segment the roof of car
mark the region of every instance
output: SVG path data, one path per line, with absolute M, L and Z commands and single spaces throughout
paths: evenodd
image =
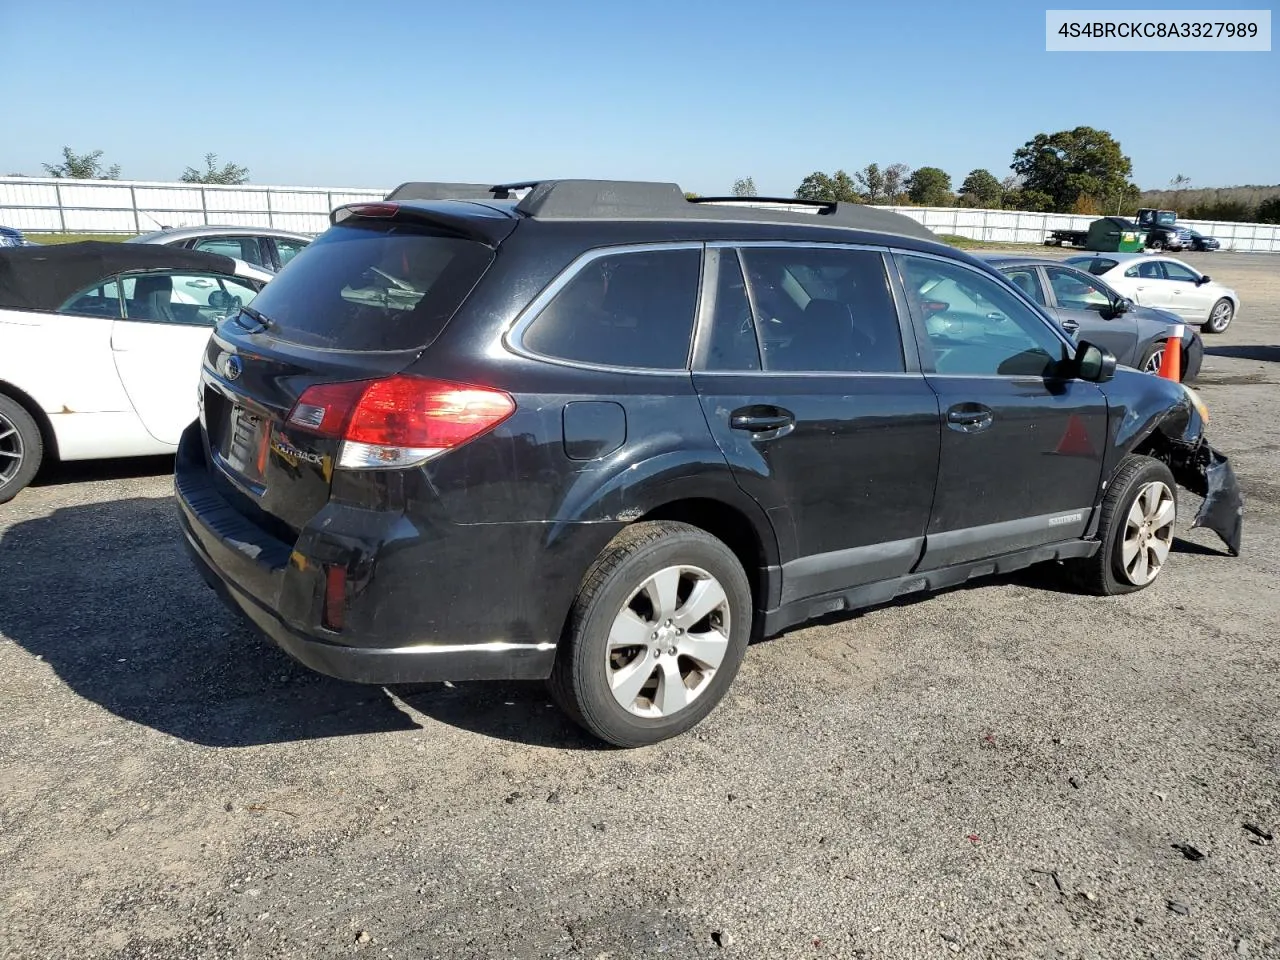
M 405 182 L 390 193 L 385 200 L 428 211 L 441 202 L 470 205 L 474 214 L 479 205 L 498 215 L 542 221 L 759 222 L 848 229 L 903 236 L 938 242 L 937 236 L 917 220 L 879 207 L 842 202 L 808 201 L 791 198 L 687 197 L 678 184 L 640 181 L 584 180 L 543 180 L 494 185 L 423 182 Z
M 312 238 L 307 235 L 275 228 L 233 225 L 201 225 L 184 227 L 168 228 L 131 238 L 126 242 L 140 244 L 153 244 L 176 240 L 207 236 L 267 236 L 301 240 L 309 242 Z
M 1067 259 L 1073 260 L 1086 259 L 1107 259 L 1119 262 L 1128 260 L 1145 259 L 1152 258 L 1152 254 L 1132 252 L 1085 252 Z
M 0 309 L 56 310 L 75 294 L 82 290 L 119 273 L 173 269 L 187 269 L 236 276 L 236 260 L 225 256 L 164 246 L 98 241 L 87 241 L 62 245 L 0 248 Z
M 1059 264 L 1064 261 L 1053 258 L 1040 256 L 1018 255 L 1013 255 L 1002 253 L 982 252 L 974 255 L 992 265 L 1023 264 Z

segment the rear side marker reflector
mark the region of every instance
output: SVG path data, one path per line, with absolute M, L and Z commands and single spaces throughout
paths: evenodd
M 387 379 L 323 384 L 306 389 L 287 418 L 290 426 L 342 441 L 336 466 L 348 469 L 383 469 L 413 466 L 476 438 L 497 426 L 515 412 L 515 401 L 505 392 L 490 388 L 398 374 Z
M 346 568 L 338 565 L 325 565 L 325 586 L 322 622 L 326 628 L 336 631 L 341 631 L 345 624 L 346 580 Z

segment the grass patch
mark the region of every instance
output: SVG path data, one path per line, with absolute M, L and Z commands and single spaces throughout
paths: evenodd
M 34 233 L 28 232 L 24 235 L 31 241 L 44 245 L 71 243 L 86 241 L 102 241 L 119 242 L 131 238 L 132 234 L 51 233 Z
M 943 242 L 954 247 L 967 250 L 972 249 L 995 250 L 1006 249 L 1027 252 L 1028 248 L 1041 246 L 1043 244 L 983 241 L 952 234 L 939 234 L 939 239 Z

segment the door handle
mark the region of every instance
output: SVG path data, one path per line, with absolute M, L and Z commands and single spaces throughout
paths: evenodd
M 959 432 L 974 433 L 984 430 L 991 426 L 993 422 L 993 413 L 991 409 L 980 404 L 971 403 L 957 405 L 949 409 L 947 413 L 947 421 L 950 428 Z
M 794 425 L 795 419 L 792 413 L 781 408 L 765 406 L 742 408 L 733 412 L 730 417 L 730 426 L 734 429 L 758 433 L 781 430 Z

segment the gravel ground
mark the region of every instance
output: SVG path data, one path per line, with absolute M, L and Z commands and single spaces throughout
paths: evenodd
M 1280 368 L 1280 261 L 1261 255 L 1188 256 L 1241 293 L 1246 307 L 1225 336 L 1211 339 L 1202 384 L 1216 443 L 1232 456 L 1247 496 L 1245 555 L 1226 559 L 1212 535 L 1188 529 L 1196 498 L 1184 494 L 1177 553 L 1156 586 L 1136 596 L 1100 600 L 1062 592 L 1040 571 L 811 626 L 753 647 L 730 696 L 692 736 L 629 753 L 600 748 L 563 720 L 536 683 L 381 689 L 347 685 L 308 673 L 240 627 L 198 580 L 180 551 L 165 460 L 63 468 L 0 512 L 0 955 L 7 958 L 376 957 L 934 957 L 1280 957 L 1280 848 L 1244 827 L 1280 836 L 1280 550 L 1280 432 L 1275 415 Z

